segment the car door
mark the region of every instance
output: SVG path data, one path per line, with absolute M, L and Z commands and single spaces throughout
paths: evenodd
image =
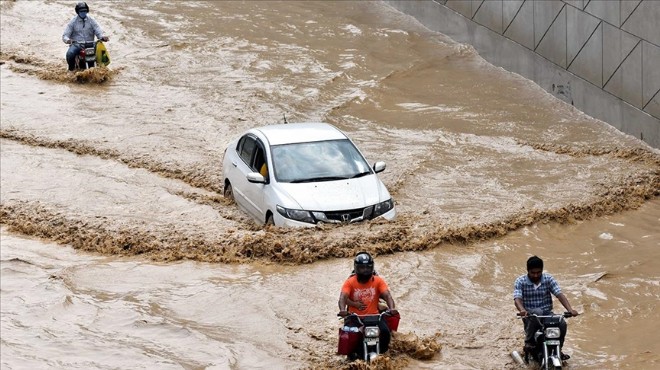
M 233 188 L 234 196 L 239 205 L 243 208 L 253 217 L 261 222 L 264 222 L 265 216 L 263 201 L 263 192 L 264 184 L 260 183 L 252 183 L 247 180 L 248 173 L 260 172 L 255 166 L 265 164 L 264 146 L 257 138 L 249 133 L 241 138 L 237 147 L 239 158 L 236 165 L 239 175 L 234 178 Z
M 254 154 L 252 158 L 252 162 L 250 168 L 250 172 L 254 173 L 258 173 L 262 175 L 266 181 L 266 183 L 257 183 L 249 182 L 245 189 L 246 199 L 254 209 L 254 213 L 260 222 L 265 222 L 265 215 L 267 208 L 265 204 L 265 196 L 266 188 L 268 186 L 268 171 L 264 144 L 258 138 L 255 139 L 256 145 L 254 149 Z

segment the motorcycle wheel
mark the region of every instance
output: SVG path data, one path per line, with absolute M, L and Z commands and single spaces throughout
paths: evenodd
M 79 58 L 81 57 L 76 56 L 75 63 L 76 69 L 80 71 L 83 71 L 87 69 L 95 67 L 93 62 L 89 62 L 89 63 L 83 59 Z
M 76 71 L 77 70 L 84 70 L 85 68 L 85 62 L 81 60 L 79 56 L 76 56 L 75 59 L 74 63 Z

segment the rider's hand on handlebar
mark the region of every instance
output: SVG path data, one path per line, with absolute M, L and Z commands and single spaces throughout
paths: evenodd
M 396 315 L 398 314 L 398 310 L 394 309 L 389 309 L 389 313 L 392 315 Z
M 64 42 L 67 44 L 72 44 L 73 42 L 74 41 L 70 39 Z
M 580 314 L 575 310 L 573 309 L 569 311 L 572 315 L 573 316 L 577 316 Z
M 348 316 L 349 312 L 345 310 L 341 310 L 340 312 L 339 310 L 338 316 L 343 317 L 344 317 Z
M 105 36 L 101 38 L 101 40 L 106 42 L 109 41 L 109 36 Z
M 526 310 L 523 310 L 521 311 L 516 315 L 522 317 L 527 317 L 528 313 Z

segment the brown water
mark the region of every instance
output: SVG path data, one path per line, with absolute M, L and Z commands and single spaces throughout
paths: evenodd
M 73 12 L 70 2 L 1 1 L 1 89 L 0 165 L 2 368 L 340 368 L 348 365 L 336 351 L 338 290 L 351 268 L 351 256 L 363 248 L 377 254 L 377 269 L 388 281 L 403 318 L 391 352 L 376 368 L 500 369 L 514 367 L 508 352 L 521 346 L 523 328 L 514 317 L 511 286 L 532 253 L 542 257 L 581 316 L 570 320 L 566 351 L 573 355 L 569 368 L 657 368 L 660 363 L 660 316 L 655 306 L 660 294 L 660 152 L 573 109 L 528 81 L 486 63 L 472 49 L 426 29 L 380 2 L 102 2 L 90 4 L 92 13 L 109 34 L 110 69 L 84 75 L 66 75 L 61 31 Z M 371 163 L 383 159 L 389 166 L 381 176 L 394 197 L 400 214 L 397 221 L 303 230 L 263 229 L 222 198 L 222 157 L 226 144 L 250 126 L 282 122 L 284 114 L 289 121 L 328 121 L 350 134 Z

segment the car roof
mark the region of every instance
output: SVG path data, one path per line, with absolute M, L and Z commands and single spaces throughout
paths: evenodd
M 333 140 L 342 139 L 347 139 L 346 135 L 334 126 L 326 123 L 291 123 L 287 124 L 279 124 L 260 127 L 254 129 L 266 137 L 270 145 L 277 145 L 306 142 Z

